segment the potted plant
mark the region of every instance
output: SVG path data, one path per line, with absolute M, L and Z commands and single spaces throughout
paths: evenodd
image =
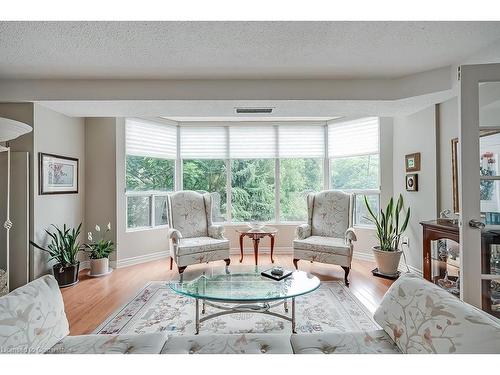
M 408 208 L 404 220 L 400 226 L 400 214 L 403 208 L 403 196 L 400 194 L 395 206 L 393 198 L 391 198 L 386 208 L 385 212 L 381 209 L 380 216 L 376 216 L 370 206 L 366 197 L 364 197 L 366 207 L 370 215 L 367 219 L 376 225 L 376 235 L 380 245 L 372 248 L 379 272 L 386 275 L 393 276 L 397 274 L 398 267 L 402 253 L 400 246 L 401 236 L 406 229 L 410 218 L 410 208 Z
M 94 241 L 92 232 L 88 232 L 88 240 L 92 242 L 85 244 L 85 251 L 88 255 L 90 259 L 90 271 L 89 276 L 102 276 L 107 274 L 111 272 L 109 268 L 109 256 L 114 250 L 114 244 L 110 239 L 106 239 L 106 235 L 111 229 L 111 225 L 112 224 L 108 223 L 107 228 L 105 232 L 101 234 L 101 238 L 97 241 Z M 100 233 L 101 231 L 100 227 L 97 224 L 95 227 L 96 232 Z
M 76 284 L 78 281 L 78 275 L 80 263 L 77 258 L 77 255 L 80 250 L 80 244 L 77 239 L 79 235 L 82 223 L 76 229 L 67 227 L 65 223 L 62 229 L 52 224 L 56 231 L 52 233 L 46 229 L 45 231 L 51 240 L 46 249 L 32 241 L 30 243 L 37 248 L 48 253 L 50 257 L 48 261 L 54 260 L 57 262 L 53 266 L 53 274 L 57 281 L 60 287 L 67 287 Z

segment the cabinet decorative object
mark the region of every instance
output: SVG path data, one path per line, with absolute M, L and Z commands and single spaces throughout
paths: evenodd
M 460 270 L 459 235 L 459 228 L 457 223 L 448 219 L 439 219 L 420 223 L 423 228 L 423 277 L 460 298 Z M 483 274 L 500 274 L 500 231 L 486 228 L 481 232 L 481 261 Z M 500 318 L 500 283 L 490 280 L 484 280 L 482 287 L 482 309 L 495 316 Z

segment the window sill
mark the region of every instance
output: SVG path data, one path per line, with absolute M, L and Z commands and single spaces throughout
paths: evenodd
M 127 228 L 125 232 L 126 233 L 134 233 L 146 231 L 160 230 L 164 229 L 168 229 L 170 227 L 167 225 L 160 225 L 162 226 L 149 227 L 131 228 Z

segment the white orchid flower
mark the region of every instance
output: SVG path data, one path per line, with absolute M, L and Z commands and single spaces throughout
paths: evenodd
M 96 224 L 95 229 L 97 232 L 100 232 L 100 228 L 99 225 Z
M 108 222 L 107 229 L 109 232 L 111 229 L 111 224 L 112 223 Z
M 93 241 L 92 232 L 88 232 L 88 239 L 89 241 Z

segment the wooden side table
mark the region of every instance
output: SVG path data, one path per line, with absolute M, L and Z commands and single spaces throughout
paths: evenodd
M 244 237 L 251 238 L 253 242 L 255 265 L 258 265 L 258 256 L 260 239 L 267 237 L 271 238 L 270 239 L 271 245 L 271 252 L 270 256 L 271 258 L 271 262 L 274 263 L 273 257 L 274 249 L 275 237 L 278 231 L 276 228 L 266 227 L 258 230 L 257 229 L 243 228 L 237 228 L 236 231 L 240 234 L 239 238 L 240 250 L 240 264 L 243 259 L 243 241 Z

